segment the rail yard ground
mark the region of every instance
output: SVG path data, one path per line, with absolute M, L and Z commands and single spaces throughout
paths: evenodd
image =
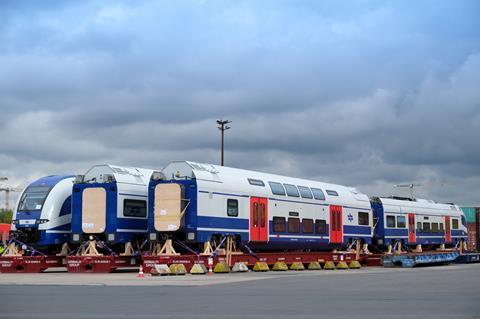
M 216 274 L 209 276 L 178 276 L 137 278 L 135 272 L 127 272 L 108 274 L 71 274 L 64 272 L 50 272 L 39 274 L 0 274 L 0 318 L 201 318 L 444 318 L 480 318 L 480 264 L 470 264 L 415 268 L 411 269 L 370 267 L 359 270 L 335 271 L 272 272 L 264 273 Z

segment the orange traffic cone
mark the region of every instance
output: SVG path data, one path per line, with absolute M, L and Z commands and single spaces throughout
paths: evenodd
M 140 265 L 139 268 L 139 272 L 137 276 L 138 278 L 142 278 L 146 277 L 144 275 L 143 269 L 143 265 Z
M 208 258 L 208 275 L 213 275 L 213 267 L 212 269 L 213 263 L 213 258 Z

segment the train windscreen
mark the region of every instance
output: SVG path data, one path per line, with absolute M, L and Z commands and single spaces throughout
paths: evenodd
M 41 210 L 43 206 L 45 200 L 48 194 L 52 187 L 50 186 L 29 186 L 23 194 L 19 203 L 18 211 L 22 211 Z

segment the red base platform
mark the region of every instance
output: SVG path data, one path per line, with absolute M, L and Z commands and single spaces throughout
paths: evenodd
M 48 268 L 55 267 L 66 267 L 66 257 L 62 256 L 0 256 L 0 273 L 40 273 Z
M 341 253 L 319 252 L 284 252 L 272 253 L 258 253 L 257 257 L 247 254 L 232 255 L 231 261 L 231 265 L 240 262 L 245 263 L 249 266 L 254 266 L 256 262 L 260 261 L 265 262 L 269 265 L 273 265 L 278 261 L 282 261 L 289 265 L 295 262 L 300 262 L 304 263 L 317 262 L 323 263 L 327 261 L 334 261 L 335 263 L 341 261 L 349 262 L 355 260 L 355 253 Z M 142 258 L 144 272 L 149 273 L 155 264 L 170 264 L 181 263 L 185 265 L 188 272 L 194 263 L 200 263 L 208 266 L 208 256 L 185 255 L 177 256 L 157 256 L 145 255 Z M 380 256 L 374 255 L 360 255 L 360 262 L 365 265 L 376 266 L 380 266 Z M 220 262 L 225 260 L 225 256 L 218 256 L 213 259 L 213 264 Z
M 67 259 L 67 264 L 66 264 L 68 272 L 73 273 L 108 273 L 113 271 L 119 268 L 138 267 L 140 264 L 141 260 L 140 256 L 134 257 L 136 256 L 68 256 Z

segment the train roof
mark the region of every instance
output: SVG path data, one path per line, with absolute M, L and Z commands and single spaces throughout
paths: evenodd
M 101 182 L 103 175 L 113 175 L 117 183 L 121 183 L 141 185 L 148 185 L 151 176 L 154 170 L 144 168 L 132 167 L 128 167 L 109 164 L 99 164 L 93 166 L 86 172 L 84 177 L 85 181 L 90 180 L 94 178 L 96 182 Z
M 45 176 L 38 179 L 30 183 L 27 187 L 30 186 L 53 186 L 57 184 L 59 182 L 67 178 L 72 178 L 76 176 L 74 175 L 48 175 L 50 176 Z
M 445 212 L 450 211 L 460 211 L 460 208 L 456 205 L 452 204 L 438 203 L 432 200 L 424 199 L 417 198 L 417 199 L 406 198 L 388 197 L 379 197 L 379 199 L 383 205 L 395 206 L 401 209 L 416 209 L 433 210 Z
M 320 188 L 325 192 L 329 190 L 338 192 L 339 197 L 348 198 L 354 201 L 364 201 L 368 202 L 369 198 L 354 188 L 341 185 L 310 180 L 279 175 L 229 167 L 203 163 L 199 163 L 188 161 L 172 161 L 162 171 L 167 179 L 171 179 L 194 178 L 201 181 L 207 181 L 221 183 L 225 184 L 221 188 L 230 189 L 242 189 L 247 192 L 249 188 L 258 191 L 258 186 L 254 186 L 249 183 L 248 179 L 260 180 L 264 182 L 269 196 L 270 190 L 267 182 L 275 182 L 316 188 Z M 327 192 L 324 196 L 329 196 Z

